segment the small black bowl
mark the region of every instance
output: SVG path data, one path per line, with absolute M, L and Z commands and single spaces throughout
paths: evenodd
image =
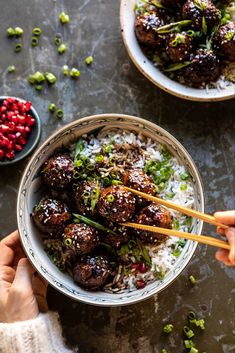
M 0 161 L 0 167 L 4 165 L 9 165 L 17 162 L 21 160 L 30 154 L 36 147 L 40 139 L 41 133 L 41 121 L 38 114 L 34 108 L 33 109 L 33 105 L 30 109 L 29 114 L 34 118 L 36 122 L 31 131 L 26 144 L 22 150 L 22 151 L 18 152 L 15 154 L 15 158 L 12 160 L 6 160 Z M 4 96 L 0 96 L 0 107 L 5 99 L 12 98 L 14 98 L 22 102 L 26 102 L 26 101 L 20 98 L 16 97 Z

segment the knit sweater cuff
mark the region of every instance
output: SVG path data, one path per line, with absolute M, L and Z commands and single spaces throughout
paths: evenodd
M 31 320 L 13 323 L 0 323 L 0 353 L 58 353 L 71 353 L 72 351 L 66 348 L 63 340 L 61 327 L 59 323 L 59 318 L 57 313 L 49 312 L 45 314 L 39 314 L 37 318 L 33 320 Z

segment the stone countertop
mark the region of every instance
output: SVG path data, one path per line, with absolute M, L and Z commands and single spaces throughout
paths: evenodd
M 77 118 L 100 113 L 124 113 L 138 116 L 153 121 L 174 135 L 184 146 L 192 156 L 202 177 L 205 193 L 206 212 L 211 213 L 216 210 L 235 209 L 234 185 L 235 165 L 235 100 L 215 103 L 200 103 L 181 100 L 162 91 L 146 80 L 130 61 L 121 39 L 119 20 L 119 1 L 95 0 L 46 1 L 42 0 L 1 1 L 0 22 L 1 51 L 0 60 L 0 75 L 1 95 L 11 95 L 21 97 L 32 101 L 40 116 L 43 124 L 42 142 L 55 130 Z M 233 353 L 235 348 L 234 334 L 234 270 L 224 267 L 214 259 L 215 248 L 199 245 L 193 259 L 184 271 L 171 286 L 158 295 L 144 302 L 130 306 L 110 309 L 90 306 L 70 300 L 50 287 L 48 297 L 50 307 L 59 310 L 67 342 L 72 345 L 80 345 L 80 353 L 160 353 L 162 348 L 166 348 L 168 353 L 183 353 L 182 327 L 186 322 L 186 315 L 191 309 L 206 320 L 206 332 L 198 332 L 195 339 L 200 352 L 215 353 Z M 9 167 L 0 167 L 0 238 L 16 228 L 16 202 L 18 186 L 27 159 Z M 54 72 L 58 77 L 58 83 L 51 88 L 47 87 L 39 94 L 27 83 L 27 75 L 38 70 Z M 15 41 L 7 38 L 4 31 L 11 26 L 19 26 L 24 29 L 23 42 L 23 52 L 14 54 Z M 81 75 L 77 81 L 62 77 L 62 66 L 65 64 L 79 68 Z M 54 41 L 55 33 L 61 33 L 64 40 L 68 45 L 67 54 L 58 55 Z M 64 119 L 60 121 L 48 112 L 48 106 L 53 101 L 64 110 Z M 31 48 L 31 32 L 33 27 L 41 27 L 43 33 L 38 47 Z M 69 14 L 71 18 L 69 25 L 59 25 L 58 14 L 63 10 Z M 162 335 L 162 326 L 171 321 L 176 328 L 170 336 Z M 94 63 L 87 67 L 83 59 L 89 55 L 94 56 Z M 193 288 L 187 279 L 191 273 L 197 279 L 197 283 Z M 7 73 L 7 65 L 16 65 L 16 73 Z M 204 226 L 204 234 L 211 234 L 214 230 L 209 226 Z

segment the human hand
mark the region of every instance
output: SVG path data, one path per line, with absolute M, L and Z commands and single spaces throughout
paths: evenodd
M 231 211 L 217 212 L 214 215 L 216 221 L 227 225 L 232 227 L 225 230 L 221 228 L 217 227 L 217 232 L 222 235 L 225 235 L 230 245 L 230 250 L 223 249 L 219 249 L 216 253 L 215 255 L 217 260 L 222 261 L 225 265 L 230 266 L 234 266 L 235 264 L 235 210 Z
M 21 247 L 18 231 L 15 231 L 5 238 L 0 243 L 0 322 L 10 323 L 18 321 L 23 321 L 36 318 L 40 311 L 44 312 L 48 310 L 46 298 L 47 284 L 42 278 L 38 276 L 28 260 L 25 256 Z

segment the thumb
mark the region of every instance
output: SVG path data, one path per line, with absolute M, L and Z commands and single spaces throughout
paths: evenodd
M 32 278 L 33 274 L 35 271 L 27 258 L 21 258 L 18 263 L 16 270 L 15 277 L 13 283 L 12 283 L 14 287 L 23 288 L 24 290 L 25 291 L 30 290 L 28 291 L 32 291 Z

